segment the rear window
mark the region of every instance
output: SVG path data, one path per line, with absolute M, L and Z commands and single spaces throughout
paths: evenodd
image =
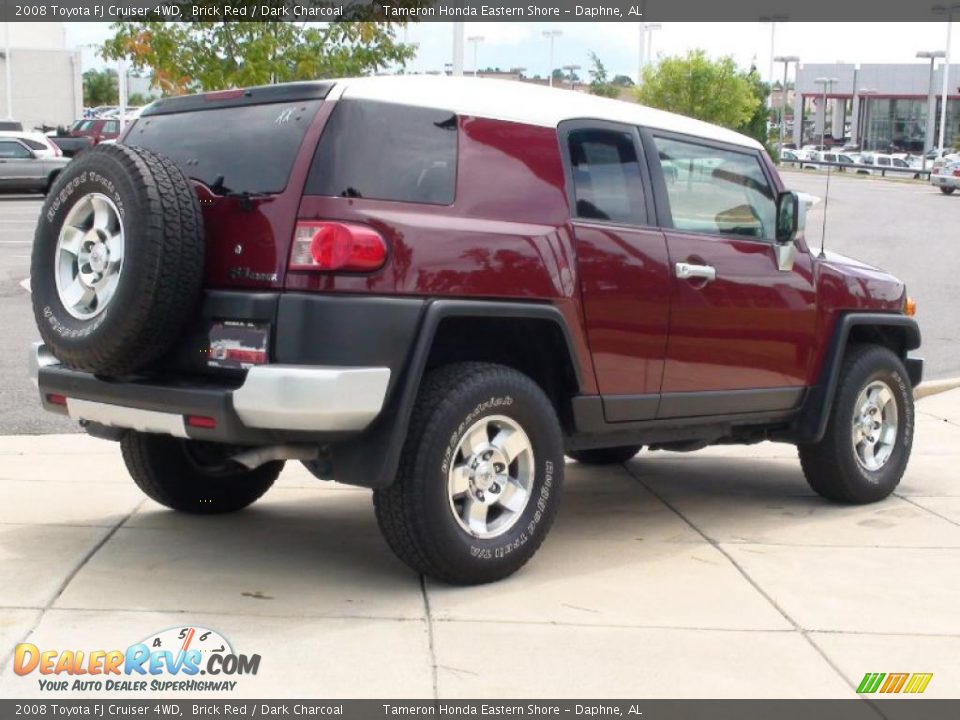
M 224 108 L 141 117 L 124 140 L 125 144 L 142 147 L 164 154 L 174 160 L 188 176 L 214 188 L 216 192 L 280 193 L 284 190 L 305 134 L 322 101 L 314 100 L 292 103 L 278 103 Z
M 410 107 L 398 104 L 346 99 L 339 102 L 326 127 L 316 152 L 305 191 L 309 195 L 336 196 L 446 205 L 454 201 L 457 169 L 457 117 L 450 111 Z

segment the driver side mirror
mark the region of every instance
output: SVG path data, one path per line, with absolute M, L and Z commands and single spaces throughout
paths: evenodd
M 776 233 L 775 238 L 777 243 L 784 244 L 792 243 L 802 228 L 802 221 L 801 217 L 803 210 L 801 200 L 796 192 L 786 191 L 779 195 L 776 202 Z

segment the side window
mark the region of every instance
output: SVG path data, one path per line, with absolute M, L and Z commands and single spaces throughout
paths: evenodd
M 411 107 L 398 104 L 346 99 L 339 102 L 325 128 L 314 157 L 305 191 L 309 195 L 337 196 L 447 205 L 454 201 L 457 170 L 457 116 L 449 111 Z
M 21 142 L 25 144 L 30 148 L 34 150 L 46 150 L 47 148 L 44 144 L 34 140 L 27 138 L 22 138 Z
M 119 123 L 116 121 L 109 121 L 104 124 L 102 132 L 106 134 L 119 133 Z
M 776 209 L 774 192 L 755 154 L 722 149 L 690 142 L 654 137 L 664 175 L 674 227 L 681 230 L 740 236 L 771 241 L 775 238 Z
M 580 218 L 638 225 L 645 222 L 640 168 L 632 132 L 601 129 L 578 129 L 568 133 L 568 144 L 572 170 L 575 200 L 575 215 Z
M 17 142 L 11 141 L 0 141 L 0 158 L 13 159 L 25 159 L 31 157 L 30 152 L 24 146 Z
M 877 160 L 877 165 L 880 166 L 890 166 L 890 159 L 885 157 L 878 157 Z

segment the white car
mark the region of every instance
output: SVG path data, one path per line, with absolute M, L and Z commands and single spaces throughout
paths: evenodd
M 930 182 L 933 186 L 938 187 L 943 194 L 948 195 L 952 194 L 957 188 L 960 188 L 960 155 L 953 155 L 954 160 L 948 161 L 931 174 Z
M 57 146 L 45 135 L 39 132 L 15 131 L 0 131 L 0 138 L 13 138 L 18 140 L 24 144 L 32 151 L 38 159 L 50 159 L 64 156 L 62 150 Z
M 857 174 L 920 178 L 918 169 L 911 167 L 903 158 L 888 154 L 874 153 L 864 153 L 860 159 L 860 164 L 856 169 Z

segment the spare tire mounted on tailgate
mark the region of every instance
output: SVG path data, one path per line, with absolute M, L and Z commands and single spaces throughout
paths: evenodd
M 31 268 L 33 309 L 43 340 L 60 361 L 73 368 L 105 375 L 124 375 L 144 368 L 170 348 L 199 300 L 204 262 L 203 222 L 198 199 L 189 181 L 174 162 L 146 149 L 119 145 L 101 145 L 70 163 L 57 179 L 44 204 L 34 240 Z

